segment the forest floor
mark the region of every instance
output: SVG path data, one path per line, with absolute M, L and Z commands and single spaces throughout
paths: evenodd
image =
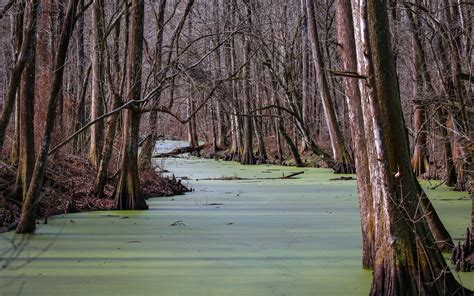
M 64 156 L 49 161 L 47 169 L 38 213 L 39 223 L 47 223 L 48 217 L 59 214 L 103 210 L 112 210 L 115 206 L 113 195 L 114 186 L 112 179 L 105 185 L 104 198 L 97 198 L 94 191 L 95 170 L 85 158 L 74 156 Z M 16 184 L 17 167 L 13 165 L 0 161 L 0 206 L 0 233 L 14 228 L 15 223 L 19 217 L 22 203 L 16 199 Z M 140 174 L 142 192 L 146 198 L 178 195 L 190 190 L 172 177 L 166 177 L 154 170 L 149 170 Z
M 12 242 L 18 243 L 22 238 L 10 232 L 0 236 L 0 253 L 5 254 L 7 268 L 0 271 L 0 295 L 52 295 L 87 295 L 228 295 L 367 295 L 370 288 L 371 272 L 361 269 L 361 247 L 360 224 L 356 186 L 354 180 L 331 180 L 337 177 L 327 169 L 261 165 L 242 166 L 237 163 L 194 158 L 169 158 L 157 160 L 157 164 L 167 170 L 195 190 L 184 195 L 148 199 L 149 211 L 100 211 L 53 216 L 47 225 L 40 223 L 37 233 L 26 242 L 21 252 L 8 252 Z M 452 236 L 459 239 L 463 236 L 470 219 L 470 198 L 466 192 L 455 192 L 444 186 L 435 187 L 439 182 L 421 181 L 423 186 Z M 474 273 L 456 273 L 467 287 L 474 289 Z M 277 178 L 299 171 L 305 172 L 292 179 Z

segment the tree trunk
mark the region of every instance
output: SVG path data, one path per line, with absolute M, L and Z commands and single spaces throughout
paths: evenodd
M 96 176 L 95 183 L 95 193 L 97 198 L 102 198 L 104 193 L 104 188 L 106 184 L 109 167 L 110 160 L 112 156 L 112 151 L 116 133 L 118 120 L 118 112 L 109 118 L 107 124 L 103 146 L 100 160 Z M 115 109 L 121 106 L 122 102 L 119 95 L 115 94 L 114 96 L 112 109 Z
M 29 21 L 25 25 L 19 53 L 11 74 L 8 87 L 3 102 L 3 108 L 2 113 L 0 119 L 0 152 L 2 150 L 5 138 L 5 133 L 8 126 L 13 109 L 15 101 L 17 95 L 17 91 L 21 80 L 21 76 L 27 61 L 28 50 L 30 46 L 30 43 L 34 41 L 35 25 L 35 18 L 29 18 Z
M 458 110 L 452 110 L 451 114 L 453 118 L 454 142 L 453 146 L 459 148 L 459 157 L 455 164 L 457 175 L 456 189 L 461 191 L 466 189 L 467 180 L 468 174 L 465 173 L 469 170 L 468 166 L 472 163 L 472 158 L 469 153 L 468 150 L 469 141 L 465 141 L 465 136 L 469 136 L 469 120 L 467 116 L 465 105 L 465 96 L 466 92 L 464 86 L 459 78 L 459 73 L 462 73 L 462 64 L 460 54 L 462 46 L 458 35 L 452 36 L 450 31 L 444 33 L 444 36 L 448 42 L 449 63 L 451 70 L 451 79 L 455 96 L 450 98 L 452 100 L 456 102 L 458 106 Z M 448 25 L 448 29 L 454 30 L 458 25 L 458 21 L 457 4 L 451 0 L 444 0 L 445 6 L 445 12 Z
M 244 39 L 244 62 L 245 62 L 243 74 L 243 89 L 244 93 L 243 104 L 243 111 L 244 115 L 243 122 L 243 129 L 244 133 L 243 138 L 243 152 L 240 161 L 241 164 L 255 164 L 255 160 L 253 150 L 253 132 L 252 117 L 250 113 L 251 109 L 252 94 L 251 90 L 250 79 L 251 75 L 250 70 L 250 63 L 249 63 L 251 48 L 250 40 L 250 36 L 247 35 L 243 37 Z M 252 5 L 250 0 L 245 0 L 246 21 L 250 29 L 252 25 Z
M 426 127 L 425 110 L 424 106 L 419 104 L 415 104 L 414 108 L 415 108 L 413 121 L 413 125 L 415 134 L 414 150 L 411 162 L 414 172 L 417 177 L 428 176 L 429 172 L 429 164 L 427 156 L 427 134 Z
M 366 50 L 358 53 L 360 60 L 365 62 L 367 67 L 367 79 L 370 94 L 368 108 L 370 112 L 364 114 L 364 122 L 370 119 L 372 126 L 365 126 L 367 132 L 373 133 L 373 141 L 367 144 L 376 147 L 376 155 L 369 154 L 369 158 L 375 158 L 376 166 L 371 166 L 370 172 L 372 185 L 375 189 L 374 193 L 375 243 L 374 273 L 370 295 L 464 295 L 469 292 L 457 283 L 449 269 L 439 249 L 435 247 L 435 240 L 424 218 L 424 211 L 419 211 L 420 196 L 419 186 L 411 168 L 408 143 L 403 120 L 398 85 L 391 44 L 391 40 L 386 4 L 386 0 L 363 0 L 353 6 L 360 14 L 355 13 L 360 19 L 363 40 L 357 41 L 367 45 Z
M 334 160 L 342 166 L 341 173 L 354 173 L 354 162 L 350 153 L 345 145 L 344 140 L 337 121 L 330 93 L 322 57 L 317 29 L 316 18 L 314 8 L 314 0 L 306 0 L 308 21 L 309 37 L 313 54 L 313 60 L 320 93 L 322 101 L 332 147 Z
M 429 176 L 429 165 L 427 153 L 427 132 L 425 114 L 425 106 L 422 97 L 424 91 L 423 88 L 423 72 L 428 73 L 423 46 L 421 32 L 421 24 L 417 14 L 412 12 L 408 3 L 405 3 L 405 8 L 407 8 L 407 14 L 412 31 L 413 37 L 414 72 L 413 79 L 414 77 L 413 95 L 414 107 L 413 126 L 415 134 L 414 147 L 414 152 L 411 161 L 414 172 L 417 177 L 423 176 L 424 175 Z M 414 4 L 419 5 L 421 4 L 419 0 Z M 427 81 L 427 85 L 431 82 Z
M 93 44 L 92 61 L 91 106 L 91 120 L 94 120 L 103 114 L 104 110 L 104 63 L 103 59 L 105 47 L 104 22 L 104 1 L 94 1 L 92 5 L 92 38 Z M 88 158 L 90 162 L 96 169 L 99 167 L 100 155 L 102 148 L 104 125 L 102 120 L 91 127 L 90 140 L 90 144 Z
M 28 11 L 25 15 L 28 22 L 29 18 L 33 18 L 33 36 L 29 44 L 26 59 L 26 65 L 22 75 L 19 93 L 19 100 L 17 103 L 19 107 L 18 119 L 19 121 L 19 154 L 17 182 L 17 189 L 18 199 L 25 199 L 27 191 L 33 171 L 35 152 L 34 130 L 35 82 L 35 43 L 37 11 L 38 1 L 34 0 L 28 4 Z
M 258 154 L 257 163 L 267 163 L 268 157 L 265 145 L 265 135 L 263 131 L 261 117 L 257 116 L 252 116 L 256 139 L 257 139 L 258 150 Z M 255 104 L 252 105 L 252 108 L 254 108 L 260 104 L 261 104 L 261 87 L 257 84 L 255 87 Z M 254 70 L 253 73 L 255 77 L 261 77 L 262 72 L 259 66 L 254 66 Z M 256 115 L 259 115 L 258 111 Z
M 36 216 L 36 209 L 42 186 L 44 174 L 46 167 L 49 149 L 51 142 L 51 137 L 56 117 L 56 109 L 59 93 L 62 85 L 64 70 L 64 66 L 67 56 L 69 43 L 74 27 L 76 10 L 78 2 L 77 0 L 69 0 L 59 39 L 58 45 L 55 51 L 54 68 L 53 77 L 48 104 L 46 122 L 39 152 L 36 159 L 34 169 L 28 189 L 27 194 L 22 206 L 21 214 L 16 231 L 18 233 L 34 233 L 36 226 L 35 220 Z
M 104 189 L 107 181 L 109 169 L 109 164 L 112 157 L 115 138 L 119 124 L 119 113 L 117 113 L 108 118 L 100 161 L 95 180 L 95 191 L 96 197 L 100 198 L 104 197 Z M 122 105 L 122 100 L 123 86 L 125 81 L 126 69 L 122 71 L 119 64 L 120 56 L 120 45 L 119 45 L 121 33 L 121 23 L 119 20 L 114 28 L 115 32 L 115 38 L 113 46 L 113 59 L 117 72 L 115 77 L 116 83 L 115 90 L 113 81 L 109 81 L 111 92 L 113 94 L 112 109 L 115 109 Z M 128 9 L 125 14 L 124 29 L 124 51 L 125 59 L 127 56 L 128 34 L 129 24 Z M 120 0 L 117 0 L 117 5 L 120 5 Z
M 367 147 L 364 129 L 364 124 L 362 107 L 361 92 L 359 88 L 359 81 L 355 78 L 344 78 L 344 89 L 348 107 L 351 133 L 353 141 L 353 149 L 355 157 L 355 164 L 357 168 L 357 184 L 359 199 L 359 206 L 362 223 L 362 242 L 363 253 L 362 264 L 365 269 L 372 269 L 374 262 L 374 218 L 373 195 L 370 179 L 369 162 L 367 152 Z M 357 55 L 354 31 L 354 24 L 350 0 L 336 0 L 336 23 L 338 42 L 342 45 L 340 49 L 340 55 L 342 63 L 342 72 L 358 73 L 357 62 Z
M 125 111 L 121 155 L 120 174 L 118 182 L 115 189 L 115 197 L 116 209 L 121 210 L 142 210 L 148 208 L 140 189 L 140 183 L 138 167 L 138 150 L 140 119 L 140 113 L 135 108 L 139 106 L 134 105 Z M 144 20 L 144 0 L 133 0 L 131 5 L 130 22 L 129 42 L 127 68 L 127 86 L 128 100 L 139 100 L 141 96 L 141 83 L 142 71 Z
M 257 163 L 266 163 L 268 158 L 265 146 L 265 141 L 261 125 L 257 118 L 254 115 L 253 119 L 253 123 L 255 128 L 255 134 L 257 139 L 258 149 L 258 156 Z
M 301 112 L 302 120 L 305 122 L 310 119 L 309 112 L 309 105 L 308 82 L 308 34 L 308 25 L 306 9 L 306 0 L 300 0 L 300 7 L 302 20 L 301 35 L 301 52 L 302 56 L 301 79 L 301 93 L 302 99 Z M 303 140 L 301 150 L 303 151 L 307 149 L 306 143 Z
M 443 142 L 444 154 L 445 181 L 447 186 L 455 186 L 457 181 L 457 174 L 456 170 L 454 166 L 453 154 L 451 144 L 448 128 L 450 119 L 448 115 L 444 111 L 438 111 L 438 116 L 442 125 L 440 128 L 441 134 L 441 138 Z
M 148 127 L 149 125 L 149 136 L 145 140 L 142 146 L 139 158 L 139 168 L 142 170 L 150 169 L 152 166 L 152 157 L 157 137 L 158 119 L 158 112 L 153 111 L 150 113 Z M 165 12 L 167 0 L 160 0 L 157 23 L 157 30 L 158 34 L 155 49 L 156 53 L 155 60 L 155 83 L 159 83 L 160 78 L 158 74 L 161 72 L 162 68 L 163 46 L 163 37 L 165 16 Z M 159 104 L 161 96 L 161 92 L 158 92 L 152 103 L 152 107 L 157 107 Z
M 77 86 L 80 91 L 77 97 L 75 103 L 76 111 L 74 120 L 74 124 L 72 126 L 72 132 L 76 131 L 86 124 L 86 119 L 85 102 L 87 87 L 88 85 L 89 73 L 86 73 L 85 66 L 84 30 L 85 25 L 84 18 L 80 17 L 77 22 L 77 59 L 78 75 Z M 75 138 L 72 143 L 73 151 L 77 153 L 84 147 L 86 140 L 85 133 L 83 133 Z M 79 0 L 78 10 L 82 10 L 84 7 L 84 0 Z
M 11 33 L 12 45 L 13 61 L 16 62 L 18 58 L 18 54 L 21 49 L 21 44 L 23 37 L 23 23 L 26 21 L 24 15 L 26 5 L 24 0 L 17 2 L 16 9 L 17 9 L 16 16 L 12 15 L 11 18 Z M 16 96 L 16 100 L 14 106 L 15 110 L 14 123 L 14 135 L 12 138 L 12 146 L 10 159 L 12 163 L 18 163 L 19 153 L 19 140 L 20 120 L 19 116 L 20 112 L 19 98 L 18 98 L 20 90 L 17 90 Z M 17 188 L 20 188 L 18 183 L 19 179 L 17 177 Z M 21 196 L 19 196 L 19 200 L 21 200 Z
M 190 147 L 194 147 L 198 146 L 198 140 L 196 126 L 196 117 L 192 116 L 188 123 L 188 139 Z M 190 90 L 189 96 L 187 100 L 187 108 L 188 116 L 190 116 L 194 113 L 195 107 L 194 99 L 190 96 L 194 95 L 192 94 L 192 90 Z
M 229 114 L 229 118 L 231 139 L 229 155 L 229 159 L 237 161 L 240 161 L 240 155 L 241 137 L 238 116 L 237 106 L 238 104 L 236 87 L 237 83 L 235 79 L 231 79 L 233 80 L 226 82 L 230 93 L 229 95 L 231 100 L 231 110 L 233 114 Z M 227 70 L 225 75 L 232 75 L 236 70 L 235 38 L 233 34 L 224 44 L 224 63 Z M 229 31 L 235 30 L 235 19 L 236 5 L 235 0 L 231 0 L 229 1 L 224 1 L 224 16 L 227 20 L 224 25 L 224 30 Z
M 18 98 L 20 90 L 18 90 L 17 95 L 17 96 L 14 108 L 15 108 L 14 125 L 14 133 L 12 139 L 12 144 L 10 157 L 10 161 L 13 163 L 18 163 L 19 157 L 19 144 L 20 138 L 19 140 L 20 134 L 19 136 L 20 130 L 20 120 L 19 115 L 20 113 L 19 98 Z M 21 81 L 20 83 L 20 88 L 21 86 Z
M 214 102 L 215 109 L 216 127 L 216 145 L 218 150 L 222 150 L 226 149 L 227 144 L 226 139 L 227 130 L 224 121 L 224 115 L 222 111 L 223 107 L 220 99 L 216 99 Z M 216 20 L 214 34 L 215 32 L 215 36 L 213 39 L 213 46 L 217 47 L 219 43 L 220 39 L 221 27 L 219 17 L 220 19 L 220 7 L 221 5 L 219 0 L 213 0 L 213 13 Z M 216 72 L 217 76 L 216 78 L 219 79 L 223 74 L 221 69 L 222 65 L 221 52 L 221 48 L 219 48 L 215 51 L 215 55 L 217 68 Z

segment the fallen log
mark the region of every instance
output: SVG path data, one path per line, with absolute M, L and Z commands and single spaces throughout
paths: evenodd
M 292 179 L 296 176 L 304 173 L 304 171 L 302 171 L 298 172 L 292 173 L 286 176 L 284 175 L 281 177 L 262 177 L 244 178 L 236 176 L 227 176 L 216 178 L 208 178 L 196 179 L 196 181 L 207 180 L 221 180 L 225 181 L 234 180 L 275 180 L 288 179 Z
M 288 175 L 286 176 L 283 175 L 280 179 L 290 179 L 296 176 L 304 173 L 304 171 L 299 171 L 301 172 L 296 172 Z
M 205 148 L 207 146 L 205 145 L 198 145 L 200 146 L 191 147 L 193 146 L 180 147 L 176 148 L 169 152 L 157 154 L 158 155 L 153 155 L 154 158 L 162 158 L 178 156 L 178 155 L 188 153 L 198 152 Z

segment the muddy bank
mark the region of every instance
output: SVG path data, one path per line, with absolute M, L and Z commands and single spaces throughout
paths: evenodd
M 52 159 L 48 165 L 46 172 L 43 190 L 40 196 L 41 200 L 38 210 L 38 223 L 48 223 L 48 217 L 60 214 L 104 210 L 113 210 L 115 206 L 113 194 L 115 180 L 110 179 L 105 187 L 104 198 L 97 198 L 94 191 L 94 183 L 96 172 L 92 166 L 83 158 L 72 156 L 66 156 L 59 159 Z M 17 171 L 16 166 L 0 161 L 0 232 L 13 229 L 19 217 L 21 208 L 21 198 L 17 198 L 16 185 L 15 186 Z M 179 181 L 172 177 L 166 177 L 153 170 L 142 172 L 140 177 L 142 192 L 146 198 L 178 195 L 190 190 Z

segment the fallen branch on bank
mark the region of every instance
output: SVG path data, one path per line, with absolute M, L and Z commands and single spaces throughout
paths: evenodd
M 191 146 L 181 147 L 176 148 L 170 152 L 162 153 L 152 156 L 155 158 L 161 158 L 172 157 L 187 153 L 199 152 L 200 151 L 206 147 L 206 145 L 205 145 L 194 146 L 196 147 Z

